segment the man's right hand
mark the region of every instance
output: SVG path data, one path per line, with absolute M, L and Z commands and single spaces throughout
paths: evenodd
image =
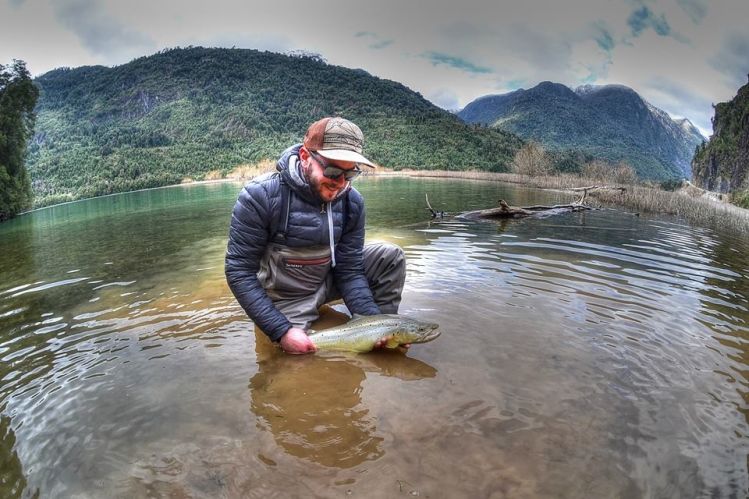
M 316 351 L 315 345 L 302 328 L 295 327 L 291 327 L 282 337 L 280 341 L 280 345 L 285 352 L 291 354 L 301 354 L 312 353 Z

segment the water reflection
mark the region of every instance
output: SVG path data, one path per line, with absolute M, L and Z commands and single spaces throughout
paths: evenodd
M 404 246 L 409 266 L 402 312 L 440 323 L 443 334 L 438 341 L 415 346 L 406 354 L 285 356 L 251 331 L 251 325 L 225 285 L 223 270 L 227 220 L 239 185 L 133 194 L 33 214 L 0 226 L 0 457 L 3 467 L 1 497 L 39 493 L 44 497 L 270 497 L 393 496 L 413 493 L 442 497 L 743 497 L 748 487 L 749 419 L 749 274 L 747 241 L 717 230 L 691 227 L 669 217 L 633 216 L 609 210 L 497 223 L 425 220 L 424 191 L 436 208 L 450 212 L 486 207 L 487 200 L 508 199 L 514 204 L 554 204 L 553 195 L 495 184 L 401 179 L 364 180 L 360 185 L 368 204 L 368 238 L 383 238 Z
M 258 372 L 250 379 L 251 409 L 257 418 L 259 428 L 272 433 L 276 443 L 290 455 L 328 467 L 343 469 L 351 468 L 368 461 L 376 460 L 384 455 L 383 437 L 378 434 L 377 420 L 362 399 L 367 372 L 388 377 L 393 376 L 405 381 L 435 377 L 437 371 L 426 363 L 406 356 L 400 352 L 382 351 L 364 355 L 344 355 L 319 354 L 304 356 L 286 356 L 256 327 L 256 349 Z M 319 329 L 344 322 L 348 317 L 329 308 L 313 327 Z
M 16 441 L 15 434 L 10 424 L 11 419 L 3 415 L 0 415 L 0 497 L 9 499 L 22 497 L 27 484 L 23 471 L 21 462 L 14 448 Z
M 376 421 L 362 403 L 361 394 L 365 374 L 362 369 L 343 360 L 336 360 L 313 356 L 293 359 L 279 354 L 276 361 L 259 362 L 259 372 L 249 380 L 252 396 L 251 409 L 258 418 L 258 424 L 272 432 L 277 443 L 289 454 L 327 466 L 339 468 L 350 468 L 368 460 L 374 460 L 383 455 L 382 438 L 376 435 Z

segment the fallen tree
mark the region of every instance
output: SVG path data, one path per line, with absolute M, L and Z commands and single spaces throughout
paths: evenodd
M 591 187 L 574 188 L 569 190 L 582 193 L 580 198 L 573 203 L 547 206 L 548 205 L 539 205 L 520 207 L 511 206 L 505 201 L 501 199 L 498 202 L 499 206 L 494 208 L 464 212 L 457 215 L 458 218 L 469 219 L 502 219 L 521 218 L 531 216 L 548 216 L 570 212 L 584 211 L 594 209 L 590 206 L 584 203 L 589 191 L 600 189 L 617 190 L 624 193 L 627 189 L 623 187 L 597 186 L 589 186 Z M 434 219 L 438 214 L 442 216 L 442 212 L 437 212 L 431 208 L 427 196 L 427 205 Z
M 515 207 L 508 205 L 505 201 L 500 199 L 499 202 L 499 207 L 487 209 L 464 212 L 459 214 L 457 218 L 470 219 L 498 219 L 521 218 L 531 216 L 548 216 L 568 212 L 573 212 L 593 209 L 588 205 L 575 203 L 569 204 L 548 206 L 540 205 L 521 207 Z

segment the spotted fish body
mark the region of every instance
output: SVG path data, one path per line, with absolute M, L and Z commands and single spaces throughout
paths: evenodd
M 389 348 L 395 348 L 399 345 L 432 341 L 440 335 L 437 324 L 419 321 L 405 316 L 392 314 L 383 314 L 370 316 L 358 316 L 345 324 L 340 326 L 318 331 L 310 331 L 309 336 L 319 351 L 333 351 L 368 352 L 372 350 L 376 342 L 382 338 L 390 337 L 384 347 Z

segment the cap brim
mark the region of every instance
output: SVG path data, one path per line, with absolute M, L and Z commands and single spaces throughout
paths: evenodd
M 374 168 L 376 165 L 362 155 L 354 151 L 339 149 L 319 149 L 314 152 L 328 159 L 351 162 L 363 164 Z

